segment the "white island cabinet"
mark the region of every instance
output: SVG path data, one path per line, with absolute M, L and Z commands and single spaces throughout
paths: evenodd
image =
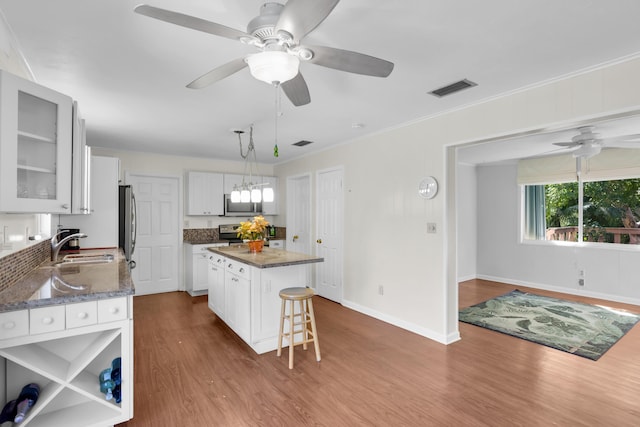
M 184 246 L 185 282 L 186 291 L 192 296 L 198 296 L 207 294 L 209 286 L 209 263 L 208 259 L 211 254 L 208 250 L 208 247 L 228 246 L 227 242 L 222 243 L 194 244 L 185 241 Z
M 71 213 L 72 141 L 72 98 L 32 82 L 0 70 L 0 212 L 30 212 Z
M 306 282 L 307 272 L 313 263 L 322 262 L 321 258 L 276 249 L 264 248 L 263 253 L 249 254 L 246 246 L 234 246 L 222 248 L 210 248 L 212 255 L 209 262 L 210 274 L 209 308 L 221 319 L 258 354 L 275 350 L 277 345 L 280 311 L 279 291 L 284 288 L 309 286 Z M 221 263 L 225 264 L 223 268 L 219 267 Z

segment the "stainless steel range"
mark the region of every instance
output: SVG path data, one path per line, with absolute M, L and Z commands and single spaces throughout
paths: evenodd
M 237 230 L 240 224 L 220 224 L 219 227 L 219 239 L 229 241 L 229 246 L 240 246 L 243 242 L 241 238 L 237 237 Z

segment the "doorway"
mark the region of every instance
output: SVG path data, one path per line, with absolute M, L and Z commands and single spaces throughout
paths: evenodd
M 311 244 L 311 178 L 309 174 L 287 177 L 287 218 L 286 222 L 287 234 L 286 250 L 303 253 L 312 255 Z M 312 285 L 311 269 L 307 269 L 306 283 L 310 286 Z
M 336 302 L 341 303 L 343 294 L 343 224 L 344 220 L 343 205 L 343 178 L 344 172 L 342 167 L 337 167 L 316 172 L 316 255 L 324 258 L 324 262 L 316 264 L 316 281 L 317 291 L 319 295 Z

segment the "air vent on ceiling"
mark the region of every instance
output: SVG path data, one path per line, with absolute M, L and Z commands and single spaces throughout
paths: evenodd
M 312 143 L 312 141 L 304 140 L 302 140 L 297 142 L 292 144 L 292 145 L 296 146 L 301 147 L 308 145 Z
M 465 79 L 459 81 L 429 92 L 429 94 L 439 97 L 443 97 L 454 93 L 477 85 L 478 84 L 472 81 Z

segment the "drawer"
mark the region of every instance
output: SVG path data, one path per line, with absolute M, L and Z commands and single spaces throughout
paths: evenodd
M 98 323 L 104 323 L 126 319 L 128 314 L 127 306 L 127 297 L 123 297 L 119 298 L 116 298 L 100 300 L 97 301 L 98 309 Z
M 29 316 L 30 334 L 37 334 L 65 330 L 65 305 L 60 306 L 54 306 L 30 309 Z
M 227 259 L 226 262 L 226 268 L 225 266 L 226 271 L 230 272 L 242 278 L 249 279 L 250 281 L 251 268 L 249 265 L 242 263 L 229 259 Z
M 5 339 L 29 335 L 29 314 L 28 310 L 20 310 L 18 311 L 12 311 L 4 313 L 0 313 L 0 339 Z
M 71 304 L 66 305 L 66 329 L 92 325 L 97 323 L 97 305 L 95 301 Z
M 208 257 L 209 263 L 209 265 L 214 266 L 218 266 L 224 268 L 225 266 L 225 257 L 217 254 L 210 253 Z

